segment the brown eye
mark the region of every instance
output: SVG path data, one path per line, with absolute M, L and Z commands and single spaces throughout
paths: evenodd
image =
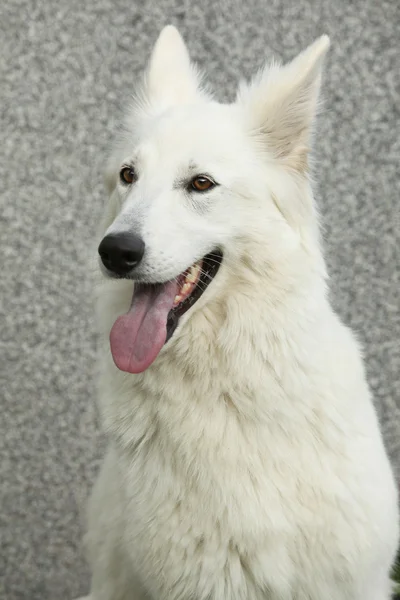
M 215 182 L 208 177 L 203 175 L 199 175 L 192 179 L 190 183 L 189 188 L 197 192 L 203 192 L 207 191 L 211 189 L 216 186 Z
M 120 178 L 123 183 L 128 184 L 132 184 L 137 179 L 136 174 L 133 168 L 131 167 L 124 167 L 120 172 Z

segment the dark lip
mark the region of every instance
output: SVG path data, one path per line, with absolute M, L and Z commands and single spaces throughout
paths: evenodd
M 180 318 L 199 300 L 216 275 L 221 265 L 224 256 L 220 250 L 216 250 L 204 256 L 202 260 L 202 268 L 199 280 L 193 292 L 180 304 L 169 312 L 167 322 L 167 331 L 166 344 L 172 336 L 179 323 Z

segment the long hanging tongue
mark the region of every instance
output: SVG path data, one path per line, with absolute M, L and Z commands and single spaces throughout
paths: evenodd
M 134 290 L 131 307 L 128 313 L 119 317 L 112 328 L 110 335 L 111 350 L 114 362 L 119 369 L 131 373 L 139 373 L 147 369 L 157 356 L 166 341 L 167 331 L 167 322 L 168 314 L 173 306 L 174 299 L 179 289 L 179 284 L 174 280 L 165 284 L 149 285 L 136 285 Z

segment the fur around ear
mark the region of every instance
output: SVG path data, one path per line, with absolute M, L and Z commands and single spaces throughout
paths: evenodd
M 142 123 L 154 116 L 175 105 L 210 100 L 211 96 L 201 87 L 201 76 L 196 67 L 191 62 L 185 43 L 177 29 L 173 26 L 169 25 L 162 30 L 155 44 L 142 85 L 137 86 L 131 103 L 122 122 L 115 140 L 105 171 L 104 180 L 109 193 L 111 194 L 115 188 L 117 179 L 116 175 L 121 162 L 131 150 L 132 142 Z
M 168 25 L 162 30 L 154 47 L 145 79 L 145 83 L 143 92 L 149 105 L 158 112 L 174 105 L 193 102 L 202 97 L 200 86 L 201 78 L 195 66 L 191 63 L 188 51 L 184 41 L 175 26 Z
M 291 62 L 284 66 L 274 63 L 268 66 L 256 76 L 250 85 L 241 85 L 238 92 L 237 100 L 246 110 L 250 132 L 260 137 L 262 143 L 274 157 L 299 173 L 307 170 L 310 132 L 313 120 L 317 107 L 323 59 L 330 45 L 329 37 L 325 35 L 318 39 Z

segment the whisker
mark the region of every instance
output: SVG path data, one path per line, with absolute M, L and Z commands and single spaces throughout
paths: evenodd
M 219 256 L 218 259 L 218 260 L 211 258 L 212 255 L 207 255 L 207 261 L 210 261 L 208 262 L 213 263 L 219 265 L 221 264 L 221 260 Z M 234 272 L 231 266 L 228 266 L 225 262 L 224 265 L 224 269 L 228 271 L 229 273 L 234 274 Z M 217 254 L 216 256 L 218 256 Z
M 219 264 L 221 263 L 221 260 L 213 259 L 215 258 L 210 257 L 210 255 L 208 255 L 207 258 L 207 262 L 211 262 Z
M 211 281 L 213 280 L 213 277 L 208 274 L 210 273 L 207 273 L 203 268 L 202 270 L 201 268 L 200 273 L 206 277 Z

